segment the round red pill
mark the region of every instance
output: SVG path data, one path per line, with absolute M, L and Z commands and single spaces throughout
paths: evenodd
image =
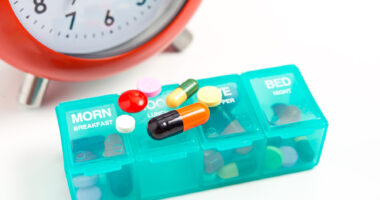
M 118 102 L 119 103 L 119 107 L 124 111 L 130 113 L 136 113 L 141 111 L 146 107 L 148 103 L 148 99 L 146 95 L 142 92 L 138 90 L 129 90 L 120 95 Z

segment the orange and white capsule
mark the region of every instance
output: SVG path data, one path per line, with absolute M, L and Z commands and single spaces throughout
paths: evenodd
M 152 118 L 148 123 L 147 129 L 149 134 L 153 139 L 160 140 L 168 137 L 173 136 L 201 125 L 207 122 L 210 116 L 210 112 L 208 107 L 202 103 L 195 103 L 188 106 L 175 110 L 166 113 L 156 117 Z

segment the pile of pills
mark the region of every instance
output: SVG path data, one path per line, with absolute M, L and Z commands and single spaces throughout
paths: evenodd
M 197 81 L 193 79 L 189 79 L 179 85 L 179 86 L 167 96 L 166 101 L 167 106 L 171 108 L 176 108 L 181 105 L 193 95 L 198 92 L 197 98 L 199 102 L 179 109 L 168 112 L 153 118 L 149 121 L 147 130 L 149 134 L 153 139 L 160 140 L 180 133 L 206 123 L 209 119 L 210 115 L 209 107 L 215 107 L 221 104 L 222 100 L 222 93 L 219 88 L 212 86 L 207 86 L 200 89 Z M 143 78 L 137 82 L 137 90 L 129 90 L 120 95 L 118 102 L 120 109 L 127 113 L 136 113 L 144 110 L 148 103 L 148 98 L 154 97 L 160 94 L 162 90 L 162 87 L 159 81 L 153 78 Z M 119 116 L 116 120 L 116 130 L 120 133 L 130 133 L 134 131 L 136 122 L 132 116 L 127 114 Z
M 266 151 L 265 164 L 265 168 L 269 170 L 275 170 L 281 167 L 290 168 L 288 167 L 293 167 L 296 163 L 300 161 L 305 162 L 311 162 L 316 157 L 309 139 L 305 136 L 300 136 L 302 137 L 297 137 L 292 140 L 285 142 L 288 144 L 282 144 L 280 143 L 275 145 L 271 145 L 267 146 Z
M 162 89 L 161 82 L 153 78 L 144 78 L 139 80 L 137 84 L 137 90 L 129 90 L 121 94 L 118 100 L 119 107 L 126 113 L 136 113 L 140 112 L 145 109 L 148 103 L 148 99 L 156 96 L 160 94 Z M 126 114 L 119 116 L 116 120 L 116 128 L 119 133 L 130 133 L 134 131 L 136 122 L 132 116 Z
M 193 79 L 188 79 L 177 87 L 177 88 L 168 95 L 166 99 L 167 106 L 171 108 L 177 108 L 197 92 L 197 98 L 199 102 L 179 109 L 168 112 L 153 118 L 148 123 L 148 134 L 154 139 L 160 140 L 168 137 L 173 136 L 188 130 L 206 123 L 209 119 L 210 115 L 209 107 L 217 107 L 222 101 L 222 93 L 219 88 L 212 86 L 203 87 L 199 89 L 199 85 L 197 81 Z

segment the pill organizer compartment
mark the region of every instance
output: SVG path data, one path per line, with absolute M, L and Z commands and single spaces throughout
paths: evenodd
M 124 114 L 117 106 L 118 95 L 109 95 L 78 101 L 74 101 L 60 104 L 56 109 L 61 131 L 68 133 L 66 134 L 61 134 L 62 143 L 62 147 L 64 154 L 66 175 L 72 197 L 79 200 L 90 197 L 95 199 L 100 195 L 105 199 L 134 199 L 137 190 L 133 169 L 134 158 L 128 135 L 118 133 L 115 128 L 115 121 L 118 115 Z M 128 192 L 118 192 L 117 189 L 126 190 L 128 184 Z
M 248 93 L 250 97 L 268 140 L 264 155 L 265 155 L 263 174 L 270 176 L 280 174 L 313 168 L 318 162 L 327 129 L 327 122 L 311 94 L 298 69 L 293 65 L 255 71 L 246 73 L 242 75 Z
M 200 88 L 206 86 L 214 86 L 221 89 L 223 98 L 222 102 L 219 106 L 210 108 L 210 120 L 199 128 L 198 136 L 200 139 L 203 152 L 203 165 L 204 163 L 202 184 L 207 187 L 210 186 L 220 186 L 230 184 L 236 182 L 241 182 L 247 179 L 251 179 L 258 176 L 260 172 L 261 162 L 263 159 L 262 153 L 265 145 L 265 141 L 252 107 L 249 102 L 247 95 L 241 85 L 241 81 L 239 75 L 229 75 L 208 79 L 198 80 Z M 196 101 L 198 97 L 194 96 L 191 100 Z
M 136 120 L 136 129 L 131 135 L 131 140 L 136 156 L 136 165 L 140 188 L 142 198 L 162 198 L 172 194 L 182 193 L 195 190 L 199 185 L 201 176 L 202 168 L 201 162 L 202 156 L 196 134 L 197 130 L 192 129 L 174 136 L 161 140 L 156 140 L 150 137 L 147 131 L 147 125 L 149 120 L 154 117 L 174 109 L 168 108 L 165 102 L 167 95 L 175 89 L 178 85 L 163 86 L 160 96 L 150 98 L 147 108 L 141 112 L 132 115 Z M 185 102 L 181 107 L 191 104 L 191 102 Z
M 115 127 L 116 118 L 124 112 L 118 108 L 117 103 L 118 95 L 109 95 L 100 97 L 69 102 L 60 104 L 57 108 L 57 115 L 59 119 L 60 127 L 61 131 L 65 131 L 69 134 L 61 134 L 63 150 L 66 151 L 64 154 L 72 165 L 79 165 L 95 163 L 105 160 L 129 160 L 132 152 L 128 141 L 128 136 L 121 134 L 119 134 Z
M 74 173 L 74 175 L 68 176 L 69 187 L 73 190 L 72 193 L 72 200 L 95 199 L 99 200 L 102 199 L 118 199 L 129 200 L 136 199 L 137 187 L 135 178 L 133 165 L 127 164 L 128 165 L 123 165 L 120 169 L 116 169 L 106 173 L 98 173 L 94 174 L 88 173 Z

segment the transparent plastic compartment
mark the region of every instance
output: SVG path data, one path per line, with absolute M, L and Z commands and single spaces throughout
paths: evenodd
M 221 185 L 232 183 L 238 180 L 242 180 L 255 177 L 259 175 L 263 158 L 262 154 L 265 141 L 252 107 L 242 85 L 239 75 L 229 75 L 207 79 L 198 80 L 200 88 L 207 86 L 214 86 L 221 89 L 223 98 L 222 102 L 219 106 L 210 108 L 210 118 L 208 122 L 200 127 L 198 133 L 203 151 L 203 162 L 204 166 L 203 170 L 202 185 L 206 186 Z M 192 102 L 197 102 L 197 96 L 191 98 Z
M 265 148 L 265 154 L 263 172 L 264 175 L 274 175 L 288 173 L 294 171 L 298 171 L 312 168 L 318 163 L 319 159 L 319 154 L 322 148 L 323 142 L 323 137 L 324 129 L 319 129 L 317 130 L 310 130 L 311 134 L 307 134 L 309 131 L 305 131 L 306 135 L 294 137 L 290 137 L 286 138 L 276 137 L 268 138 L 268 142 Z
M 198 129 L 192 129 L 174 136 L 161 140 L 156 140 L 150 137 L 147 131 L 147 125 L 149 120 L 154 117 L 173 110 L 166 105 L 166 96 L 179 86 L 176 84 L 172 85 L 164 86 L 160 95 L 150 99 L 147 107 L 141 112 L 132 115 L 136 120 L 136 127 L 131 137 L 133 148 L 135 152 L 138 178 L 142 198 L 159 198 L 164 195 L 171 194 L 182 193 L 185 191 L 194 190 L 199 187 L 201 170 L 202 165 L 199 164 L 201 160 L 201 154 L 199 144 L 196 133 Z M 188 100 L 181 107 L 191 104 Z
M 311 94 L 298 69 L 292 65 L 276 68 L 260 70 L 246 73 L 242 75 L 247 90 L 251 97 L 251 101 L 254 106 L 267 138 L 267 145 L 263 153 L 265 156 L 263 170 L 263 175 L 273 175 L 308 169 L 312 168 L 318 163 L 326 132 L 327 122 Z
M 241 74 L 247 88 L 247 91 L 250 95 L 252 103 L 255 107 L 258 115 L 263 124 L 264 127 L 270 129 L 282 126 L 296 125 L 296 123 L 304 122 L 324 124 L 326 120 L 324 119 L 323 115 L 311 94 L 299 71 L 296 66 L 292 65 L 249 72 Z M 278 132 L 269 131 L 267 135 L 273 134 Z
M 65 128 L 68 134 L 61 134 L 63 150 L 68 152 L 64 154 L 70 162 L 70 165 L 80 165 L 95 164 L 99 162 L 115 162 L 124 163 L 130 161 L 132 158 L 132 151 L 130 145 L 129 140 L 127 135 L 119 134 L 115 127 L 116 118 L 123 113 L 117 106 L 118 95 L 108 95 L 106 96 L 70 102 L 61 105 L 59 109 L 68 109 L 69 111 L 65 113 L 65 117 L 60 119 L 60 123 L 65 123 L 64 130 Z
M 138 188 L 135 178 L 134 166 L 130 164 L 126 165 L 122 165 L 121 169 L 105 173 L 93 174 L 76 173 L 68 178 L 69 185 L 72 189 L 72 199 L 77 200 L 89 200 L 112 199 L 118 199 L 129 200 L 136 199 Z

